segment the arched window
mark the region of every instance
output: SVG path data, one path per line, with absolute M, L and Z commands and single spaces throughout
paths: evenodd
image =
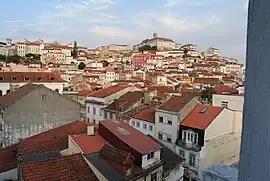
M 9 90 L 7 90 L 6 93 L 7 94 L 11 91 Z
M 59 89 L 54 89 L 56 90 L 54 91 L 59 93 Z

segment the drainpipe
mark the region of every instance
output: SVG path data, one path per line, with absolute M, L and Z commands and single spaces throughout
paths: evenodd
M 246 72 L 245 95 L 243 119 L 243 125 L 241 149 L 239 176 L 239 181 L 270 181 L 270 166 L 269 168 L 270 158 L 269 154 L 270 146 L 270 139 L 269 135 L 270 131 L 270 78 L 270 63 L 269 59 L 270 55 L 270 10 L 270 0 L 250 0 L 249 3 L 248 24 L 247 33 L 247 53 Z

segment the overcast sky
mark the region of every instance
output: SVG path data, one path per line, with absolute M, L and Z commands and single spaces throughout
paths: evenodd
M 27 39 L 31 40 L 40 39 L 47 41 L 53 41 L 57 40 L 63 43 L 77 41 L 79 45 L 83 45 L 93 48 L 101 45 L 114 43 L 119 44 L 135 44 L 140 43 L 143 39 L 151 37 L 155 31 L 159 36 L 170 38 L 179 43 L 192 43 L 197 44 L 200 51 L 204 51 L 210 46 L 220 48 L 222 55 L 236 58 L 243 63 L 245 59 L 246 28 L 247 14 L 247 0 L 72 0 L 6 0 L 1 2 L 0 21 L 0 41 L 4 40 L 8 37 L 15 41 Z

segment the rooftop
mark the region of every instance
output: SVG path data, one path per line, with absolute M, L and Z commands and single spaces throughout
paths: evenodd
M 23 164 L 22 165 L 22 170 L 23 180 L 26 181 L 41 181 L 50 180 L 55 181 L 59 180 L 64 181 L 98 181 L 97 177 L 95 175 L 86 162 L 81 154 L 74 154 L 76 155 L 72 155 L 58 158 L 54 159 L 45 160 L 45 161 L 30 162 Z
M 16 145 L 12 145 L 10 146 L 9 146 L 5 148 L 0 149 L 0 173 L 16 168 L 17 168 L 17 150 Z
M 221 112 L 224 108 L 225 107 L 210 106 L 206 106 L 202 104 L 198 104 L 186 117 L 180 124 L 182 126 L 204 130 L 210 125 Z
M 99 90 L 99 91 L 92 93 L 94 94 L 88 95 L 91 97 L 101 98 L 105 98 L 122 90 L 130 86 L 128 85 L 123 84 L 119 84 L 114 86 L 113 86 Z
M 120 98 L 116 100 L 112 103 L 105 108 L 108 109 L 121 112 L 124 111 L 126 111 L 128 109 L 143 98 L 143 93 L 140 91 L 137 91 L 133 92 L 128 92 L 120 97 Z
M 181 96 L 174 96 L 172 97 L 162 105 L 159 108 L 159 109 L 167 111 L 176 112 L 178 112 L 186 106 L 194 97 L 193 95 L 189 94 L 184 94 Z
M 58 73 L 52 72 L 0 72 L 0 83 L 10 83 L 31 82 L 48 82 L 65 82 Z
M 144 121 L 152 123 L 155 123 L 155 106 L 154 106 L 147 108 L 136 114 L 131 117 L 133 118 Z
M 104 138 L 97 134 L 93 135 L 81 134 L 77 134 L 79 135 L 72 135 L 70 136 L 74 142 L 78 145 L 81 150 L 82 150 L 83 154 L 87 154 L 99 152 L 102 148 L 105 145 L 109 144 Z
M 161 149 L 161 146 L 151 139 L 139 131 L 135 129 L 128 124 L 123 121 L 117 121 L 105 120 L 100 122 L 99 131 L 101 130 L 102 126 L 104 127 L 120 140 L 126 144 L 131 148 L 142 154 L 145 154 Z

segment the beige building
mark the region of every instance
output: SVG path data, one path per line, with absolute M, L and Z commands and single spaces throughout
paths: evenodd
M 17 54 L 22 57 L 26 56 L 25 55 L 30 53 L 35 54 L 41 54 L 41 44 L 44 42 L 40 41 L 35 41 L 31 42 L 31 41 L 26 40 L 22 42 L 17 42 L 16 45 Z

